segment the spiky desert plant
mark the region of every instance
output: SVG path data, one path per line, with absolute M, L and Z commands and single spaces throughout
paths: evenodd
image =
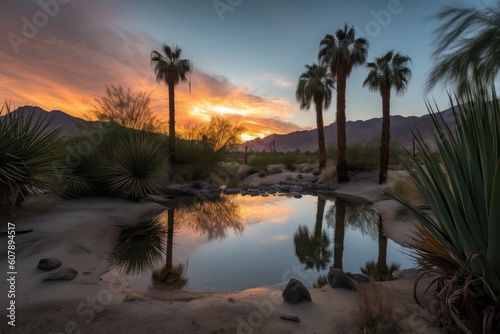
M 134 200 L 138 200 L 144 197 L 149 193 L 158 192 L 164 184 L 166 176 L 166 160 L 168 157 L 168 151 L 167 146 L 158 135 L 142 132 L 137 133 L 131 133 L 117 140 L 104 170 L 104 180 L 109 184 L 111 191 L 120 190 L 128 194 L 129 198 Z
M 58 129 L 51 129 L 44 116 L 36 116 L 34 110 L 25 108 L 11 114 L 9 103 L 4 103 L 0 110 L 0 204 L 11 205 L 15 203 L 19 206 L 27 194 L 34 195 L 39 195 L 46 191 L 58 194 L 61 189 L 59 179 L 64 171 L 53 168 L 53 164 L 59 157 L 61 143 Z
M 413 241 L 418 263 L 425 269 L 439 275 L 433 282 L 437 288 L 436 296 L 440 304 L 440 320 L 443 325 L 450 326 L 463 333 L 499 333 L 500 326 L 500 224 L 500 105 L 494 88 L 489 91 L 473 88 L 461 97 L 450 98 L 451 106 L 456 102 L 458 106 L 453 107 L 454 125 L 448 125 L 441 114 L 437 113 L 428 105 L 429 112 L 434 122 L 433 138 L 437 146 L 437 156 L 424 141 L 419 131 L 415 129 L 414 134 L 423 164 L 415 159 L 403 163 L 433 213 L 429 215 L 415 207 L 403 202 L 420 222 L 419 232 Z

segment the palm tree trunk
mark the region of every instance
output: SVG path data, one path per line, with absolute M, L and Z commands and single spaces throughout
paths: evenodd
M 337 137 L 338 157 L 336 169 L 337 171 L 337 179 L 339 183 L 343 182 L 347 182 L 349 180 L 348 176 L 346 158 L 346 117 L 345 113 L 346 105 L 346 83 L 347 77 L 344 71 L 340 70 L 337 77 L 337 112 L 336 116 L 337 128 Z
M 323 113 L 323 107 L 322 102 L 323 100 L 321 96 L 315 96 L 316 114 L 317 125 L 318 139 L 318 143 L 319 165 L 319 171 L 323 170 L 326 166 L 326 157 L 325 138 L 324 134 Z
M 175 163 L 175 139 L 176 141 L 175 132 L 175 83 L 168 83 L 169 95 L 169 147 L 170 155 L 169 159 L 171 163 Z
M 344 247 L 345 225 L 345 218 L 347 207 L 347 205 L 341 201 L 337 199 L 335 203 L 336 208 L 335 217 L 334 240 L 334 260 L 333 267 L 338 269 L 343 270 L 343 255 Z
M 379 184 L 384 183 L 387 179 L 387 175 L 389 163 L 390 129 L 390 87 L 382 88 L 382 109 L 383 113 L 382 126 L 381 142 L 380 151 L 380 165 Z
M 171 271 L 173 267 L 173 244 L 174 222 L 174 209 L 168 209 L 167 213 L 168 217 L 167 226 L 167 246 L 166 263 L 166 267 L 167 273 Z

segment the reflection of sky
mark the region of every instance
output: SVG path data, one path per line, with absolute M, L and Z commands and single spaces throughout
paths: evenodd
M 190 232 L 187 227 L 177 228 L 174 237 L 173 262 L 187 264 L 188 285 L 184 289 L 196 291 L 235 291 L 262 286 L 275 286 L 287 281 L 293 277 L 300 279 L 306 286 L 311 287 L 320 274 L 325 276 L 333 261 L 333 252 L 326 269 L 319 272 L 315 270 L 304 270 L 295 253 L 294 234 L 300 225 L 307 225 L 311 233 L 314 233 L 317 205 L 317 197 L 305 196 L 301 199 L 274 196 L 268 197 L 234 196 L 230 197 L 240 206 L 241 219 L 245 228 L 242 234 L 237 234 L 231 229 L 226 230 L 226 238 L 209 241 L 206 235 Z M 376 262 L 378 258 L 378 238 L 373 239 L 352 227 L 347 222 L 345 232 L 343 262 L 344 272 L 360 273 L 360 268 L 371 260 Z M 401 269 L 412 267 L 412 262 L 401 252 L 404 248 L 389 240 L 387 252 L 387 264 L 396 263 L 401 264 Z M 150 285 L 151 274 L 147 273 L 141 277 L 128 278 L 132 288 L 145 291 Z M 323 221 L 323 229 L 332 242 L 334 239 L 334 228 Z M 328 200 L 325 207 L 325 214 L 335 204 Z M 329 249 L 334 249 L 331 242 Z

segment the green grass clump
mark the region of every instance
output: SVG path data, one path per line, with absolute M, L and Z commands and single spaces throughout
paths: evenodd
M 294 165 L 303 162 L 307 162 L 307 157 L 300 153 L 295 151 L 296 152 L 282 152 L 270 153 L 264 152 L 253 155 L 249 160 L 248 164 L 252 167 L 257 170 L 262 169 L 269 165 L 283 165 L 289 170 L 293 170 Z

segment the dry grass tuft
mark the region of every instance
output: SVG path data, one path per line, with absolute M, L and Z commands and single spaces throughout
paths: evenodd
M 389 171 L 387 182 L 384 188 L 385 192 L 391 195 L 402 199 L 408 202 L 413 204 L 423 202 L 424 200 L 420 192 L 415 184 L 409 175 L 406 171 Z
M 404 317 L 404 312 L 400 312 L 401 305 L 396 305 L 395 303 L 384 289 L 384 288 L 373 282 L 361 287 L 358 294 L 358 298 L 357 302 L 360 310 L 360 316 L 362 320 L 361 332 L 364 333 L 389 334 L 401 332 L 400 324 Z
M 333 165 L 327 165 L 321 172 L 319 176 L 318 181 L 320 183 L 332 183 L 337 180 L 336 167 Z

